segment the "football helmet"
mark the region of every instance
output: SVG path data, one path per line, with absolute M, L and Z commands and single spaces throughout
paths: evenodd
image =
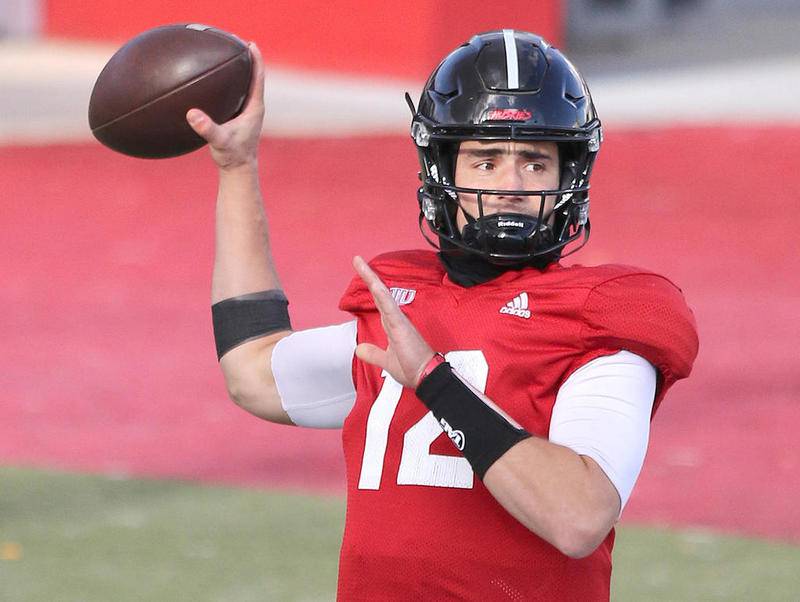
M 481 256 L 491 264 L 506 265 L 528 264 L 543 266 L 559 258 L 568 244 L 579 241 L 570 253 L 585 244 L 589 231 L 589 181 L 594 160 L 602 142 L 602 130 L 586 83 L 575 67 L 562 53 L 536 34 L 506 29 L 476 35 L 448 55 L 433 72 L 424 87 L 418 107 L 405 95 L 413 114 L 411 136 L 418 150 L 421 168 L 418 198 L 420 209 L 419 226 L 428 242 L 446 252 L 458 252 Z M 460 143 L 466 140 L 495 141 L 554 141 L 558 144 L 560 160 L 560 187 L 556 190 L 517 190 L 512 195 L 537 196 L 541 199 L 539 214 L 504 213 L 484 214 L 484 197 L 510 192 L 459 187 L 454 180 L 455 166 Z M 478 216 L 470 214 L 459 205 L 459 193 L 477 195 Z M 456 222 L 456 212 L 463 210 L 467 224 L 459 231 Z M 545 214 L 545 199 L 549 196 L 555 199 L 554 208 Z

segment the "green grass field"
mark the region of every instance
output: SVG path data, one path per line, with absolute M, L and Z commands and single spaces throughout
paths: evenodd
M 257 600 L 298 601 L 333 600 L 335 593 L 336 565 L 344 511 L 343 499 L 207 486 L 175 481 L 109 479 L 104 477 L 4 468 L 0 468 L 0 600 L 5 602 L 30 601 L 242 601 Z M 636 527 L 620 528 L 616 547 L 612 599 L 620 601 L 760 600 L 790 601 L 799 599 L 800 547 L 693 531 L 668 531 Z

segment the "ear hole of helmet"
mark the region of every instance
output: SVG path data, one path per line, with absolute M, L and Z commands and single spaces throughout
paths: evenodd
M 448 185 L 455 185 L 455 170 L 459 146 L 460 142 L 437 142 L 430 145 L 431 174 L 434 180 L 441 184 Z M 457 226 L 457 213 L 460 208 L 457 193 L 443 189 L 439 189 L 432 194 L 436 207 L 436 216 L 437 222 L 450 237 L 460 238 L 460 233 Z
M 417 192 L 418 202 L 420 207 L 421 215 L 433 225 L 436 230 L 446 233 L 450 237 L 457 236 L 454 203 L 447 203 L 447 194 L 439 190 L 432 192 L 427 191 L 424 187 L 420 187 Z
M 572 142 L 563 142 L 559 144 L 560 166 L 561 172 L 560 177 L 561 189 L 567 189 L 572 188 L 574 184 L 578 184 L 581 174 L 579 173 L 580 167 L 586 164 L 587 154 L 585 145 Z

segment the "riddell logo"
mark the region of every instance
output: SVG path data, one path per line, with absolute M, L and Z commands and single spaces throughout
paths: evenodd
M 490 109 L 485 113 L 482 121 L 526 121 L 530 119 L 532 115 L 530 111 L 522 109 Z
M 504 306 L 500 308 L 499 313 L 504 314 L 512 315 L 527 319 L 531 318 L 531 312 L 528 308 L 528 296 L 526 292 L 522 292 Z
M 465 441 L 465 437 L 462 431 L 453 429 L 445 419 L 441 418 L 439 421 L 443 430 L 448 436 L 459 451 L 464 451 Z
M 517 221 L 498 221 L 498 227 L 514 227 L 521 228 L 525 225 L 521 222 Z

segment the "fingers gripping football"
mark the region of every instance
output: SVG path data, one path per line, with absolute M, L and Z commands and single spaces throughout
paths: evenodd
M 416 388 L 421 374 L 434 354 L 433 350 L 410 321 L 400 309 L 386 286 L 362 258 L 357 256 L 353 261 L 354 268 L 368 287 L 381 317 L 381 321 L 388 340 L 388 345 L 385 350 L 371 343 L 360 343 L 356 349 L 356 355 L 361 360 L 386 370 L 394 379 L 405 387 Z
M 265 111 L 264 102 L 264 87 L 265 77 L 263 60 L 259 50 L 255 43 L 250 43 L 249 47 L 253 62 L 253 76 L 244 108 L 237 117 L 223 124 L 217 124 L 205 113 L 199 109 L 193 108 L 188 111 L 186 117 L 189 124 L 196 133 L 209 142 L 213 159 L 220 169 L 232 169 L 245 164 L 253 163 L 257 160 L 258 146 Z

